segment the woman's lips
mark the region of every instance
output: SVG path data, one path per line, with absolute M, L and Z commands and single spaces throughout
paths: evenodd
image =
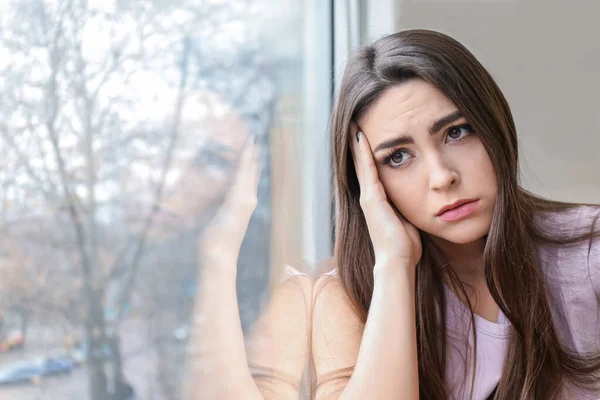
M 438 216 L 441 219 L 445 221 L 455 221 L 466 217 L 476 211 L 479 205 L 480 200 L 476 200 L 471 202 L 463 204 L 453 209 L 446 211 Z

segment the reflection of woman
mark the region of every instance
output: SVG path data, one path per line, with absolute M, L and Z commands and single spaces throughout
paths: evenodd
M 336 248 L 337 269 L 321 278 L 316 287 L 312 342 L 317 378 L 316 398 L 437 399 L 511 399 L 600 398 L 600 207 L 547 201 L 527 192 L 518 185 L 517 135 L 510 110 L 494 80 L 468 50 L 447 35 L 422 29 L 389 35 L 359 50 L 348 62 L 332 117 L 333 152 L 339 215 Z
M 155 235 L 160 236 L 161 231 L 165 238 L 185 232 L 201 230 L 214 215 L 221 203 L 229 187 L 245 140 L 249 133 L 247 124 L 220 93 L 205 90 L 192 96 L 187 96 L 182 105 L 178 135 L 171 159 L 165 190 L 156 219 Z
M 256 206 L 256 187 L 258 180 L 258 167 L 256 146 L 252 141 L 248 141 L 242 153 L 233 184 L 221 208 L 213 220 L 201 235 L 199 256 L 202 267 L 192 324 L 193 330 L 189 351 L 189 359 L 184 398 L 189 399 L 217 398 L 222 399 L 269 398 L 275 399 L 298 398 L 307 355 L 307 299 L 310 289 L 309 280 L 305 278 L 292 276 L 273 290 L 273 294 L 266 309 L 254 326 L 244 344 L 235 286 L 239 253 L 250 218 Z
M 173 150 L 163 193 L 158 207 L 154 214 L 149 236 L 153 240 L 152 253 L 147 259 L 155 266 L 148 278 L 155 288 L 150 296 L 162 307 L 154 313 L 160 313 L 166 319 L 177 320 L 164 330 L 173 332 L 178 326 L 185 328 L 188 323 L 199 268 L 197 251 L 198 236 L 214 217 L 231 185 L 240 153 L 248 133 L 248 126 L 222 95 L 213 91 L 203 90 L 186 97 L 182 107 L 178 134 Z M 254 240 L 246 244 L 246 251 L 260 264 L 252 271 L 250 265 L 243 265 L 243 279 L 238 288 L 242 295 L 240 300 L 248 309 L 243 315 L 245 325 L 251 325 L 267 290 L 269 272 L 268 257 L 268 235 L 262 240 Z M 263 217 L 254 219 L 250 229 L 265 230 L 269 220 Z M 250 257 L 246 256 L 243 261 L 247 263 Z
M 277 264 L 272 267 L 269 257 L 270 236 L 269 188 L 261 174 L 260 149 L 268 126 L 262 120 L 270 111 L 263 101 L 252 96 L 252 89 L 261 83 L 254 75 L 254 79 L 239 98 L 208 95 L 187 104 L 182 111 L 182 130 L 186 132 L 208 132 L 205 138 L 200 135 L 202 150 L 184 158 L 172 188 L 161 205 L 164 227 L 182 225 L 187 232 L 196 232 L 198 274 L 196 278 L 196 291 L 190 323 L 190 332 L 183 395 L 184 399 L 298 398 L 307 355 L 308 331 L 307 326 L 311 284 L 307 277 L 293 272 L 285 274 Z M 194 104 L 212 104 L 202 117 L 204 106 L 194 109 Z M 274 287 L 269 287 L 273 275 L 282 275 Z M 183 148 L 194 148 L 193 143 L 183 144 Z

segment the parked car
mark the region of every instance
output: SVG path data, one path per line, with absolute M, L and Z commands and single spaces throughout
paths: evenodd
M 60 362 L 66 364 L 72 368 L 72 369 L 76 367 L 80 364 L 79 362 L 74 356 L 70 355 L 57 355 L 50 358 L 58 362 Z
M 44 377 L 55 376 L 69 373 L 73 370 L 75 363 L 67 357 L 52 357 L 48 358 L 43 358 L 31 361 L 20 362 L 6 368 L 0 372 L 0 385 L 31 383 Z
M 27 383 L 30 383 L 43 376 L 43 368 L 37 364 L 29 362 L 21 362 L 6 368 L 0 371 L 0 384 L 3 385 Z
M 43 371 L 42 376 L 50 376 L 57 375 L 66 374 L 71 372 L 74 366 L 73 362 L 65 357 L 55 357 L 51 358 L 42 359 L 37 361 L 38 365 L 40 365 Z

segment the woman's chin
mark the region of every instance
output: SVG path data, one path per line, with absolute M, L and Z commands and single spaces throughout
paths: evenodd
M 490 224 L 480 220 L 474 220 L 472 221 L 467 221 L 437 230 L 434 232 L 428 232 L 430 235 L 449 244 L 462 245 L 470 244 L 478 241 L 484 238 L 488 233 L 490 228 Z

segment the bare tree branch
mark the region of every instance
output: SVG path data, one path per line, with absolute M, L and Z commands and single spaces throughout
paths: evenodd
M 123 306 L 128 298 L 136 276 L 139 269 L 139 262 L 143 253 L 144 248 L 148 231 L 151 227 L 154 216 L 158 209 L 158 205 L 161 198 L 166 178 L 171 162 L 172 155 L 179 133 L 179 128 L 181 116 L 181 112 L 184 101 L 184 92 L 187 80 L 187 76 L 189 57 L 189 38 L 185 37 L 183 41 L 183 46 L 181 63 L 180 68 L 180 80 L 179 91 L 175 107 L 174 118 L 171 131 L 171 139 L 166 154 L 163 167 L 161 171 L 161 177 L 155 193 L 155 203 L 144 224 L 143 232 L 138 241 L 126 280 L 118 297 L 118 320 L 122 317 Z
M 16 154 L 20 164 L 24 167 L 26 171 L 30 178 L 38 184 L 40 189 L 47 199 L 51 200 L 55 199 L 54 198 L 53 194 L 46 189 L 46 186 L 43 181 L 34 171 L 29 162 L 29 157 L 25 155 L 23 151 L 19 147 L 14 140 L 14 137 L 8 133 L 8 128 L 0 121 L 0 133 L 6 142 L 9 146 Z

